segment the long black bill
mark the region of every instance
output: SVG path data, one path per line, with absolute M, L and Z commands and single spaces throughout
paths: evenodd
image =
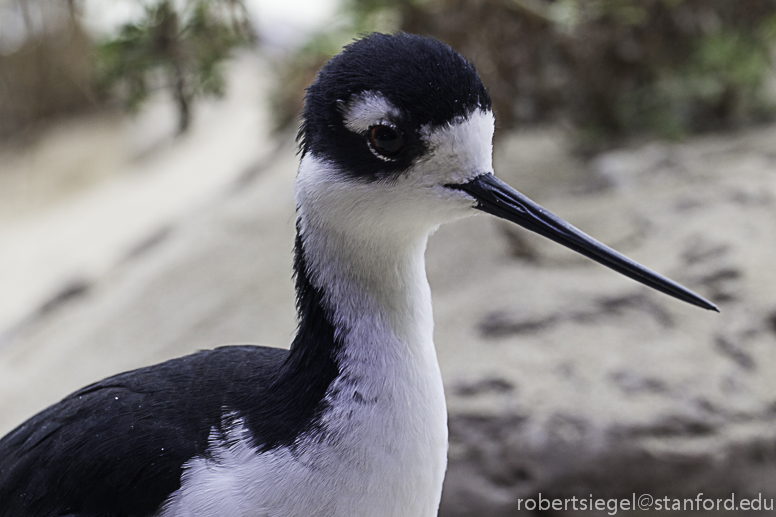
M 686 302 L 708 310 L 719 312 L 718 308 L 712 303 L 673 281 L 648 269 L 609 247 L 594 239 L 545 209 L 491 174 L 487 172 L 464 184 L 451 184 L 446 187 L 462 190 L 476 199 L 477 203 L 475 207 L 483 211 L 515 223 L 527 229 L 550 239 L 645 285 Z

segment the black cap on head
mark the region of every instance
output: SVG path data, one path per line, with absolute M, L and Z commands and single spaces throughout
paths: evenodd
M 420 127 L 427 125 L 434 126 L 442 125 L 458 117 L 466 116 L 475 110 L 487 110 L 491 108 L 491 99 L 474 66 L 449 46 L 435 39 L 402 33 L 392 35 L 373 33 L 349 45 L 322 68 L 313 84 L 307 90 L 306 101 L 299 136 L 303 153 L 309 153 L 332 160 L 341 165 L 351 174 L 363 176 L 368 169 L 370 175 L 379 176 L 402 170 L 424 151 L 419 136 Z M 405 135 L 407 150 L 401 158 L 389 163 L 377 160 L 363 143 L 363 136 L 355 134 L 344 126 L 342 108 L 353 96 L 373 91 L 388 100 L 398 111 L 400 120 L 395 121 Z

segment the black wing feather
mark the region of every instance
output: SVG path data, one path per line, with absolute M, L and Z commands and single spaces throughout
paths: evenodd
M 208 438 L 212 428 L 220 428 L 224 408 L 242 409 L 248 405 L 261 406 L 260 400 L 277 374 L 287 354 L 287 350 L 248 346 L 230 346 L 202 352 L 149 367 L 121 374 L 83 388 L 33 417 L 0 440 L 0 517 L 55 517 L 66 515 L 81 517 L 143 517 L 153 515 L 170 494 L 179 488 L 183 464 L 195 456 L 207 454 Z
M 236 412 L 248 430 L 257 453 L 282 446 L 293 447 L 299 435 L 306 432 L 326 433 L 320 420 L 327 407 L 326 392 L 341 372 L 336 358 L 342 346 L 343 331 L 336 332 L 323 302 L 324 294 L 309 281 L 302 236 L 298 230 L 295 248 L 295 270 L 299 328 L 290 350 L 252 346 L 227 346 L 121 374 L 90 385 L 38 414 L 0 440 L 0 517 L 147 517 L 154 515 L 169 495 L 180 487 L 183 465 L 194 456 L 208 456 L 209 435 L 214 428 L 221 437 L 232 422 L 222 420 L 227 412 Z

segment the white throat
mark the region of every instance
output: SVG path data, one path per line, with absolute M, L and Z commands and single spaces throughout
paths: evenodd
M 328 218 L 314 210 L 320 207 L 302 198 L 299 210 L 299 227 L 304 245 L 308 276 L 312 284 L 324 293 L 324 301 L 342 342 L 338 358 L 342 374 L 330 388 L 329 409 L 322 422 L 342 445 L 336 453 L 343 465 L 357 466 L 358 493 L 361 498 L 359 515 L 378 515 L 430 517 L 436 515 L 446 466 L 447 442 L 447 415 L 442 382 L 433 341 L 433 320 L 430 289 L 426 278 L 424 254 L 430 229 L 419 226 L 412 231 L 409 224 L 404 233 L 385 231 L 381 228 L 359 232 L 327 224 Z M 298 196 L 305 196 L 304 188 L 297 185 Z M 336 473 L 348 480 L 354 473 Z M 356 223 L 362 228 L 369 228 L 362 219 Z
M 377 328 L 394 335 L 403 347 L 396 352 L 402 353 L 432 344 L 433 322 L 430 291 L 426 276 L 424 256 L 428 235 L 420 234 L 400 236 L 393 234 L 363 240 L 330 227 L 320 226 L 310 221 L 303 208 L 299 210 L 300 225 L 310 279 L 313 285 L 324 292 L 324 302 L 334 318 L 334 326 L 363 339 Z M 348 357 L 360 356 L 364 359 L 387 352 L 384 343 L 360 344 L 355 348 L 346 343 Z

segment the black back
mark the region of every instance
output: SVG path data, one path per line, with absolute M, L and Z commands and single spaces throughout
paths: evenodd
M 154 515 L 170 494 L 179 488 L 184 464 L 195 456 L 208 456 L 211 435 L 217 440 L 227 440 L 227 432 L 234 423 L 230 413 L 242 419 L 258 452 L 291 445 L 302 432 L 326 433 L 319 423 L 325 407 L 324 396 L 332 380 L 340 373 L 335 357 L 340 345 L 322 302 L 322 293 L 309 283 L 301 237 L 297 237 L 295 266 L 300 327 L 290 351 L 256 346 L 229 346 L 203 352 L 114 376 L 82 389 L 36 415 L 0 440 L 0 517 L 144 517 Z
M 491 109 L 491 99 L 474 66 L 452 48 L 436 39 L 401 33 L 393 35 L 373 33 L 349 45 L 322 68 L 313 84 L 307 90 L 306 101 L 299 135 L 302 151 L 332 161 L 354 176 L 367 180 L 389 177 L 407 169 L 425 150 L 419 134 L 422 125 L 441 126 L 459 117 L 465 117 L 474 111 Z M 399 159 L 389 162 L 376 158 L 369 149 L 362 135 L 354 134 L 344 126 L 342 109 L 353 96 L 365 92 L 377 92 L 389 100 L 402 113 L 397 120 L 392 120 L 404 133 L 405 149 Z
M 266 391 L 277 375 L 277 367 L 282 361 L 286 351 L 254 347 L 227 347 L 200 353 L 111 377 L 80 390 L 28 420 L 0 441 L 0 515 L 45 517 L 62 515 L 128 517 L 152 515 L 171 492 L 179 488 L 183 464 L 194 456 L 206 454 L 211 427 L 221 428 L 222 407 L 233 407 L 237 410 L 244 405 L 247 394 Z

